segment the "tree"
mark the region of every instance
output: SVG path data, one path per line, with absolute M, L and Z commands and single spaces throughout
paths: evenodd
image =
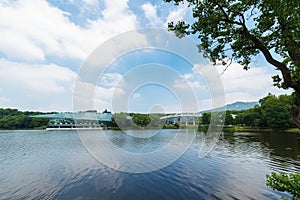
M 288 112 L 288 109 L 290 106 L 289 96 L 284 96 L 282 95 L 277 98 L 276 96 L 269 94 L 269 95 L 260 100 L 262 113 L 263 117 L 266 121 L 267 122 L 267 126 L 271 128 L 288 128 L 292 126 L 292 120 Z
M 113 113 L 112 125 L 114 126 L 118 126 L 120 128 L 125 128 L 132 127 L 133 125 L 131 118 L 132 117 L 127 114 L 129 113 L 115 113 L 114 115 Z
M 145 127 L 150 124 L 151 120 L 149 115 L 148 114 L 144 114 L 134 113 L 132 115 L 132 119 L 135 124 L 140 127 Z
M 272 172 L 271 175 L 266 175 L 267 180 L 266 185 L 274 190 L 277 190 L 283 192 L 287 192 L 291 194 L 292 195 L 292 199 L 300 199 L 300 174 L 292 174 L 294 173 L 289 174 L 282 172 L 278 173 Z
M 245 69 L 249 69 L 249 65 L 252 57 L 262 53 L 266 60 L 278 70 L 281 72 L 281 76 L 277 75 L 273 77 L 274 85 L 284 89 L 291 88 L 295 91 L 295 98 L 294 103 L 290 110 L 290 113 L 297 127 L 300 128 L 300 1 L 296 0 L 164 0 L 167 2 L 174 2 L 175 6 L 181 3 L 187 3 L 192 9 L 194 22 L 190 24 L 184 21 L 173 22 L 169 22 L 168 26 L 169 30 L 174 31 L 177 36 L 180 37 L 191 34 L 197 35 L 200 41 L 199 49 L 204 51 L 204 55 L 209 57 L 213 63 L 220 61 L 228 67 L 233 59 L 242 65 Z
M 234 125 L 235 123 L 235 121 L 230 111 L 226 110 L 225 121 L 225 123 L 223 124 L 228 125 Z
M 204 125 L 209 125 L 210 123 L 211 117 L 211 113 L 204 113 L 202 114 L 201 123 Z
M 282 129 L 291 127 L 291 122 L 292 122 L 289 114 L 288 111 L 284 108 L 284 104 L 280 103 L 281 102 L 277 102 L 273 104 L 266 108 L 265 113 L 265 117 L 268 127 L 273 128 L 280 128 Z
M 34 124 L 32 122 L 32 118 L 28 116 L 22 116 L 18 121 L 18 127 L 16 127 L 20 129 L 24 129 L 28 128 L 30 129 L 34 128 Z
M 244 124 L 248 126 L 258 126 L 260 121 L 260 115 L 256 112 L 252 110 L 246 114 L 245 115 L 243 121 L 244 119 Z
M 159 118 L 163 115 L 159 114 L 151 114 L 149 115 L 150 119 L 150 124 L 146 125 L 150 128 L 159 129 L 163 127 L 165 123 L 165 122 L 166 121 Z

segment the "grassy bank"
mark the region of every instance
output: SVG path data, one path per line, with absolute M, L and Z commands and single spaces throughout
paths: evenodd
M 262 128 L 255 127 L 239 126 L 224 126 L 223 129 L 224 132 L 278 132 L 295 133 L 300 133 L 300 130 L 298 128 L 280 129 Z M 208 126 L 206 125 L 201 125 L 203 126 L 199 126 L 198 129 L 200 131 L 202 131 L 206 132 L 208 130 Z
M 279 132 L 296 133 L 300 133 L 300 130 L 297 128 L 280 129 L 263 128 L 252 127 L 248 127 L 236 126 L 235 129 L 235 131 L 241 132 L 245 131 L 252 132 L 260 131 L 258 132 Z

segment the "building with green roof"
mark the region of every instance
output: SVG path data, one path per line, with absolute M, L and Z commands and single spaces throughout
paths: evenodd
M 51 114 L 36 115 L 32 117 L 41 118 L 49 118 L 50 120 L 47 127 L 47 130 L 56 130 L 58 129 L 63 130 L 84 129 L 101 129 L 106 128 L 111 124 L 112 120 L 112 113 L 106 110 L 105 111 L 101 113 L 94 111 L 90 111 L 70 112 L 66 112 Z

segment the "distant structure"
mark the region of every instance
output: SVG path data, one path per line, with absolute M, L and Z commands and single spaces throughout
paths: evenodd
M 201 113 L 178 113 L 180 114 L 169 115 L 161 117 L 160 119 L 165 119 L 166 121 L 165 123 L 168 125 L 173 125 L 178 124 L 182 126 L 197 126 L 199 123 L 199 118 L 202 116 Z
M 66 112 L 54 114 L 50 114 L 36 115 L 32 117 L 41 118 L 49 118 L 50 120 L 46 129 L 47 130 L 66 130 L 87 129 L 104 129 L 111 124 L 112 120 L 112 113 L 108 111 L 105 109 L 102 113 L 98 113 L 98 112 L 93 110 L 91 111 L 70 112 Z

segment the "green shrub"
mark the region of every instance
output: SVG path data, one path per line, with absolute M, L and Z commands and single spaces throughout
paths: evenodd
M 274 172 L 272 172 L 271 175 L 267 174 L 266 177 L 267 178 L 266 185 L 274 190 L 276 190 L 282 192 L 287 192 L 291 194 L 293 200 L 300 200 L 300 174 L 294 173 L 296 174 L 290 173 L 290 174 L 283 172 L 278 173 Z M 285 199 L 284 196 L 283 199 Z

